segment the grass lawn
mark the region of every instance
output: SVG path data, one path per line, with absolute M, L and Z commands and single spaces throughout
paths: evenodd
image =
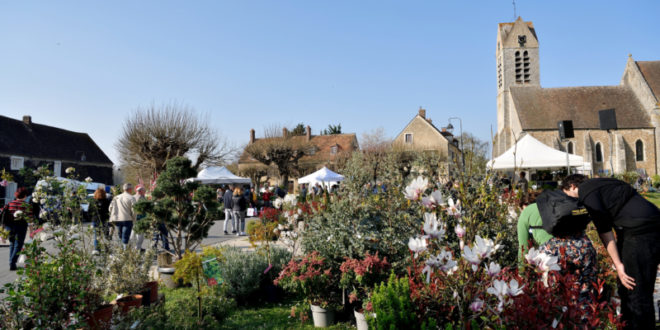
M 660 192 L 651 192 L 643 194 L 642 195 L 657 206 L 660 207 Z
M 304 324 L 301 324 L 299 319 L 290 317 L 291 306 L 284 303 L 282 304 L 272 304 L 257 308 L 240 308 L 222 322 L 220 329 L 315 329 L 311 319 Z M 327 329 L 355 329 L 350 323 L 339 323 Z

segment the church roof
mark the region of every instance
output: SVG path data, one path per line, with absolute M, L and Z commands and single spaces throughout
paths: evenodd
M 656 99 L 656 100 L 660 102 L 660 61 L 636 61 L 637 65 L 648 85 L 652 91 Z
M 532 87 L 510 87 L 511 95 L 521 123 L 523 130 L 534 130 L 557 129 L 557 122 L 563 120 L 572 120 L 575 129 L 599 129 L 599 120 L 598 111 L 615 108 L 618 128 L 652 128 L 650 119 L 634 94 L 629 88 L 622 86 L 592 86 L 586 87 L 548 88 Z

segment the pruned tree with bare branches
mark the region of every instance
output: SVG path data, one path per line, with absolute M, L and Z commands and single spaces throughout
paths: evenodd
M 300 159 L 308 153 L 315 146 L 303 139 L 284 134 L 280 136 L 274 136 L 274 131 L 272 127 L 268 127 L 266 131 L 266 137 L 248 145 L 245 149 L 246 153 L 253 158 L 266 166 L 275 165 L 279 173 L 281 185 L 286 185 L 289 177 L 297 172 L 298 163 Z
M 116 144 L 116 148 L 119 154 L 122 168 L 126 168 L 128 173 L 134 172 L 136 175 L 159 173 L 163 171 L 167 160 L 179 156 L 185 156 L 196 160 L 193 167 L 197 168 L 201 165 L 218 165 L 224 163 L 235 151 L 209 124 L 208 118 L 198 115 L 190 106 L 174 103 L 158 106 L 152 105 L 146 108 L 138 108 L 126 119 L 119 139 Z

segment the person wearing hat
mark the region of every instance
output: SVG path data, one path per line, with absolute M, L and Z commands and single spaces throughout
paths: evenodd
M 128 245 L 134 221 L 136 216 L 133 207 L 136 201 L 133 195 L 133 186 L 129 183 L 125 183 L 122 188 L 123 193 L 114 197 L 109 208 L 110 220 L 117 228 L 119 238 L 122 242 L 125 249 Z

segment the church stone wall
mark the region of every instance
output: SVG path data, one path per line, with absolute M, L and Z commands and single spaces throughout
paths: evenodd
M 615 146 L 615 150 L 612 150 L 614 156 L 613 163 L 616 173 L 631 171 L 635 171 L 638 169 L 644 169 L 648 175 L 653 175 L 657 173 L 655 166 L 656 161 L 655 156 L 655 129 L 644 128 L 646 129 L 624 129 L 613 131 L 612 141 L 615 141 Z M 611 170 L 610 161 L 610 137 L 606 131 L 598 130 L 575 130 L 575 137 L 567 140 L 573 142 L 573 147 L 574 153 L 585 158 L 585 161 L 591 161 L 594 175 L 604 170 Z M 546 131 L 527 131 L 531 135 L 548 146 L 556 146 L 560 145 L 558 131 L 554 130 Z M 644 145 L 644 161 L 636 161 L 635 146 L 637 140 L 641 140 Z M 596 143 L 600 143 L 602 148 L 603 158 L 603 162 L 596 162 L 595 151 Z M 568 143 L 564 141 L 561 145 L 561 150 L 564 151 Z M 623 145 L 616 143 L 617 136 L 620 136 Z M 616 146 L 621 147 L 617 153 Z M 585 145 L 585 141 L 589 141 L 589 145 Z M 592 150 L 586 150 L 589 146 Z

